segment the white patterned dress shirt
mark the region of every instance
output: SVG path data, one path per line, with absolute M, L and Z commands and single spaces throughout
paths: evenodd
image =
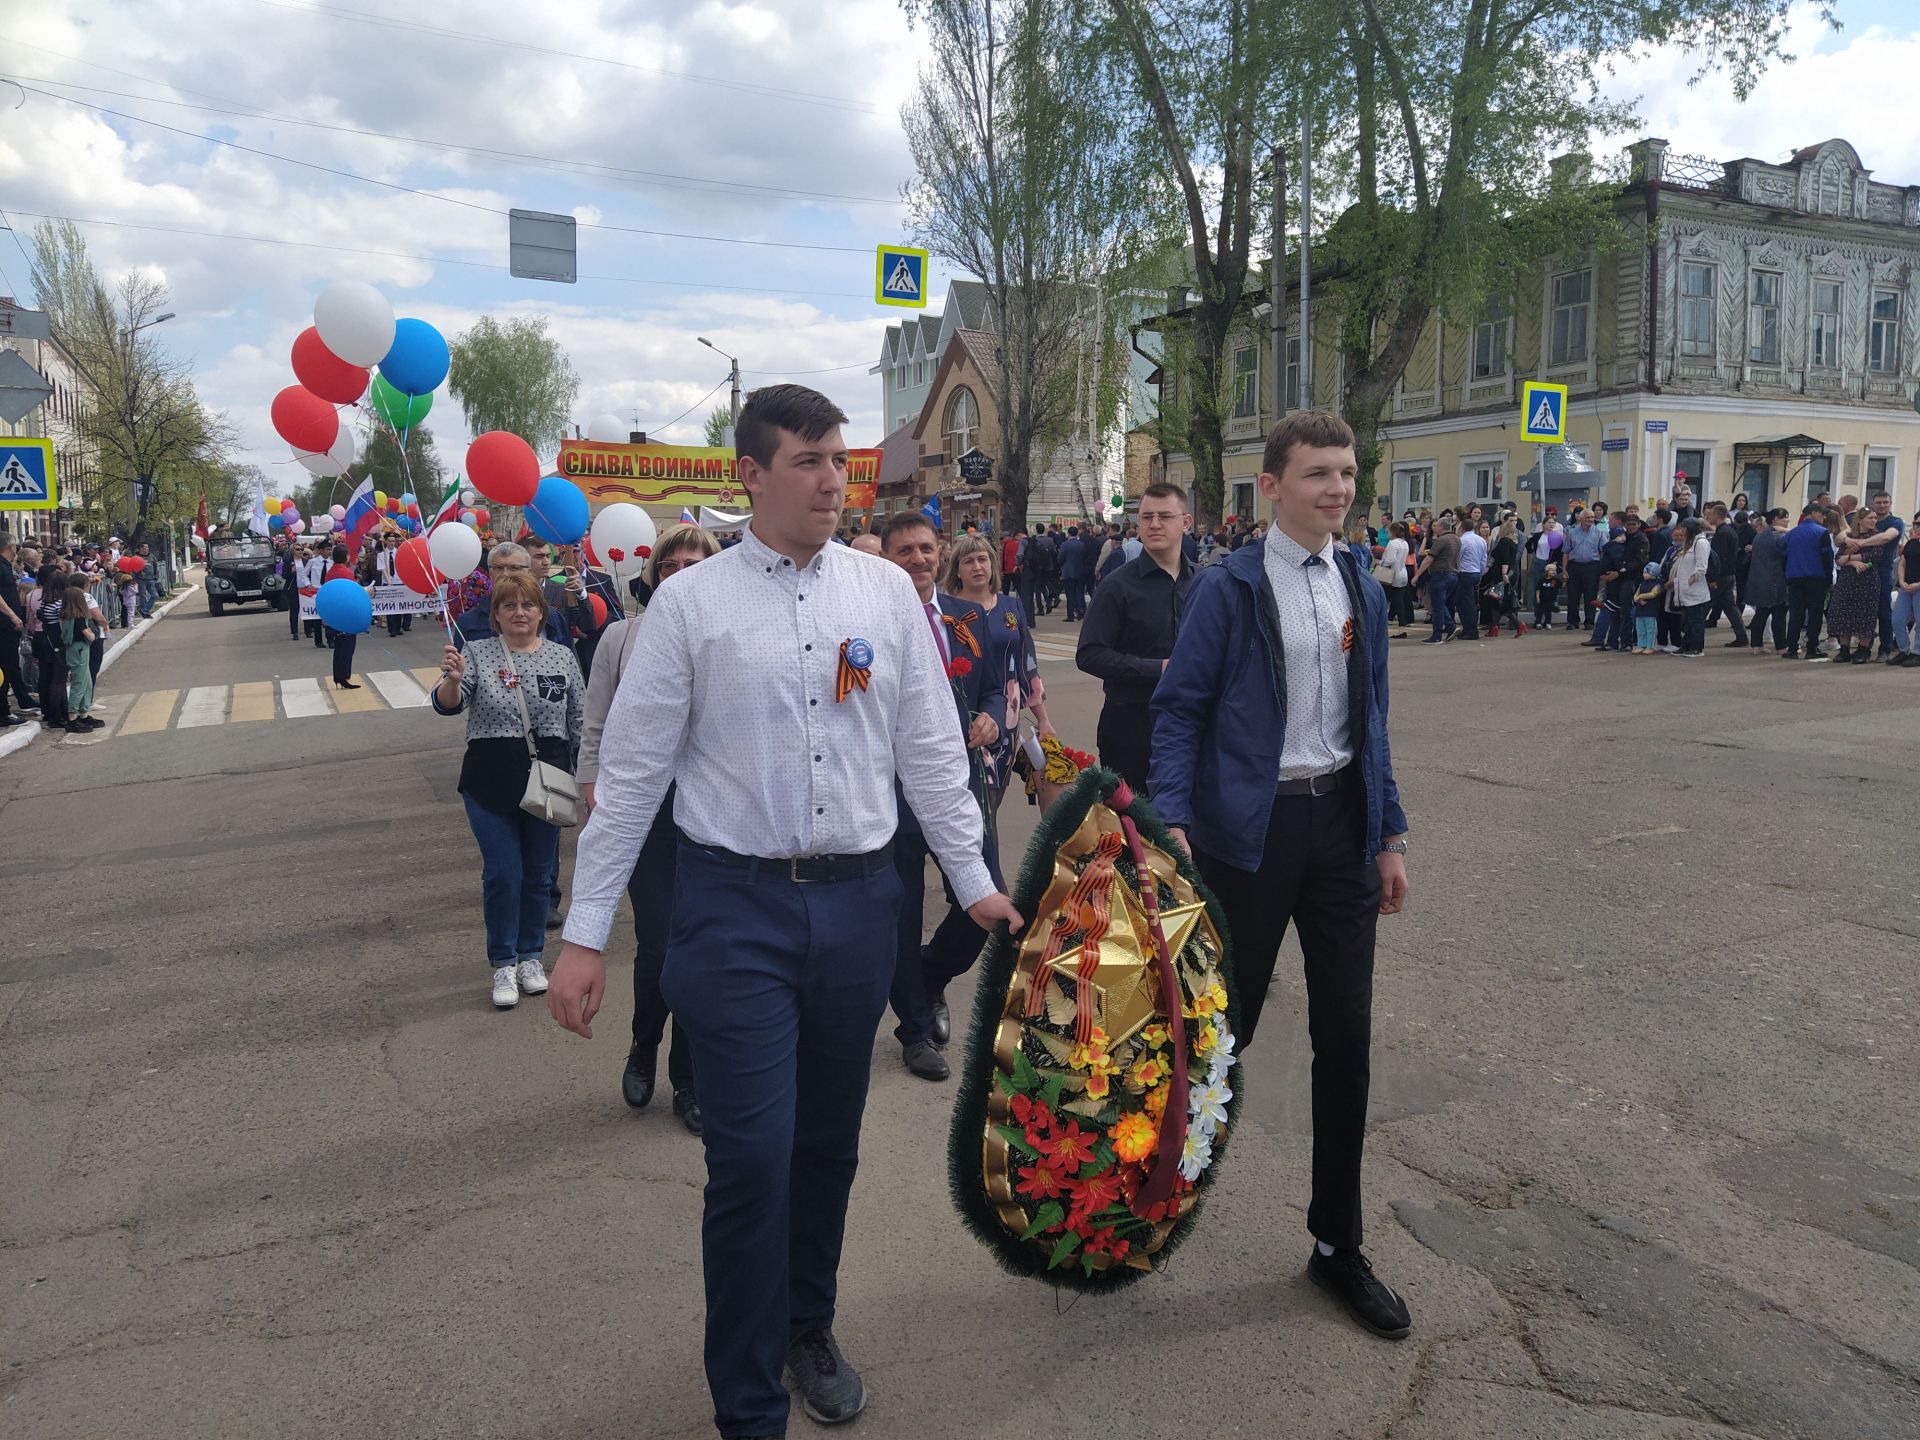
M 961 905 L 970 907 L 996 890 L 982 857 L 982 814 L 968 787 L 969 764 L 954 716 L 954 699 L 913 582 L 892 562 L 830 543 L 802 568 L 760 542 L 749 526 L 739 544 L 665 581 L 654 595 L 604 726 L 592 816 L 580 837 L 565 939 L 595 949 L 604 949 L 620 898 L 669 783 L 678 781 L 675 820 L 691 841 L 767 858 L 873 852 L 896 832 L 895 775 Z M 873 651 L 868 686 L 835 701 L 841 643 L 862 639 Z
M 1324 774 L 1347 765 L 1355 758 L 1351 737 L 1346 643 L 1348 623 L 1354 619 L 1347 591 L 1336 566 L 1334 537 L 1329 536 L 1319 554 L 1311 553 L 1274 525 L 1263 549 L 1264 567 L 1279 616 L 1287 690 L 1284 732 L 1277 779 L 1286 780 Z

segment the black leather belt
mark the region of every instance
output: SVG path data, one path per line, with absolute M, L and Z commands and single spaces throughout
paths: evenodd
M 856 854 L 839 854 L 778 858 L 747 856 L 721 847 L 693 841 L 682 832 L 681 841 L 684 846 L 728 867 L 748 870 L 753 878 L 781 879 L 794 883 L 829 883 L 867 877 L 892 865 L 893 844 L 891 840 L 877 850 Z
M 1357 767 L 1350 763 L 1338 770 L 1301 778 L 1280 780 L 1276 785 L 1275 794 L 1283 796 L 1323 796 L 1333 793 L 1347 783 L 1354 774 Z

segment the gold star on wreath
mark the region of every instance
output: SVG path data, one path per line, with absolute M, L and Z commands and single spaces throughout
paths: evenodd
M 1112 888 L 1119 901 L 1107 932 L 1099 946 L 1099 961 L 1091 980 L 1096 1024 L 1105 1032 L 1109 1049 L 1118 1047 L 1151 1022 L 1158 1013 L 1172 1017 L 1180 1007 L 1161 1005 L 1153 963 L 1151 931 L 1134 891 L 1121 881 Z M 1175 906 L 1160 913 L 1170 957 L 1177 958 L 1206 914 L 1203 902 Z M 1041 983 L 1063 987 L 1070 998 L 1077 982 L 1082 946 L 1060 954 L 1044 968 Z

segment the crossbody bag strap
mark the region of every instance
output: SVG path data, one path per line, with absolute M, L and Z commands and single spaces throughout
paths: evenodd
M 526 741 L 530 757 L 536 760 L 539 758 L 529 711 L 524 698 L 524 685 L 510 649 L 502 640 L 501 648 L 508 661 L 508 665 L 515 678 L 516 683 L 511 688 L 514 694 L 523 719 L 523 737 Z

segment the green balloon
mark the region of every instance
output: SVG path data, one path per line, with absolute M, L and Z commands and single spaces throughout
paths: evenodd
M 1117 494 L 1112 497 L 1111 502 L 1112 508 L 1124 508 L 1125 504 L 1125 495 Z
M 411 398 L 398 390 L 377 374 L 373 378 L 369 394 L 372 407 L 377 414 L 397 431 L 408 431 L 421 423 L 430 411 L 432 399 L 431 393 Z

